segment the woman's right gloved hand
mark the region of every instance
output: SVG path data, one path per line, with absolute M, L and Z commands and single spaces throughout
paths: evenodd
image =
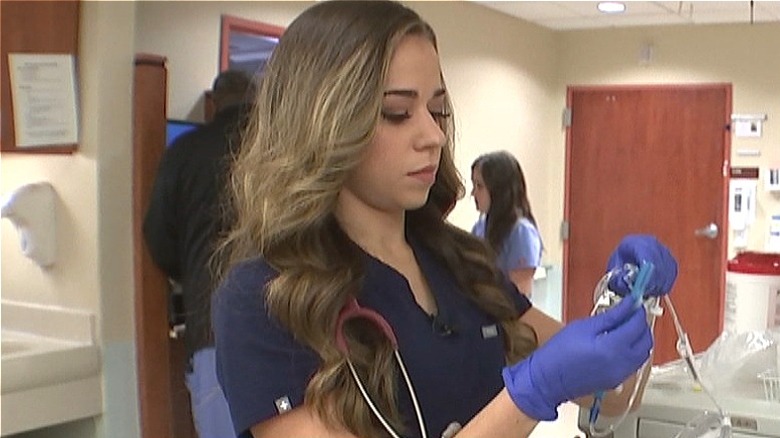
M 645 262 L 650 262 L 655 266 L 644 291 L 644 296 L 663 296 L 670 292 L 676 280 L 678 272 L 678 263 L 668 248 L 652 235 L 627 235 L 621 241 L 609 258 L 606 271 L 617 271 L 617 275 L 612 276 L 609 283 L 610 289 L 622 296 L 630 295 L 631 287 L 626 274 L 626 265 L 640 266 Z
M 523 361 L 504 368 L 502 373 L 505 385 L 512 400 L 529 417 L 542 421 L 551 421 L 557 419 L 557 408 L 561 403 L 600 391 L 615 388 L 642 366 L 649 356 L 653 343 L 651 332 L 647 324 L 644 306 L 635 307 L 633 300 L 626 299 L 607 311 L 592 317 L 575 321 L 565 327 Z

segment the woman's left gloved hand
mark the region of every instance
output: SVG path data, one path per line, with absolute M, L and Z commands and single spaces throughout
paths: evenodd
M 654 269 L 648 281 L 644 296 L 661 296 L 669 293 L 676 279 L 678 271 L 677 262 L 667 247 L 651 235 L 628 235 L 622 239 L 620 243 L 610 257 L 607 266 L 607 271 L 616 270 L 609 283 L 609 288 L 622 296 L 630 294 L 630 286 L 629 273 L 626 266 L 631 265 L 638 267 L 644 262 L 649 262 L 654 265 Z
M 561 403 L 599 391 L 614 388 L 643 365 L 649 356 L 653 343 L 652 335 L 646 321 L 646 314 L 643 306 L 636 307 L 631 300 L 623 300 L 615 306 L 600 314 L 573 322 L 567 325 L 524 360 L 503 369 L 502 374 L 505 386 L 512 400 L 518 408 L 531 418 L 543 421 L 551 421 L 557 418 L 557 408 Z

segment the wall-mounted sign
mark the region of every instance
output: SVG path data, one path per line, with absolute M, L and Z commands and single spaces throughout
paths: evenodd
M 747 137 L 760 138 L 762 134 L 762 124 L 767 118 L 767 114 L 732 114 L 732 120 L 734 129 L 733 130 L 735 136 L 743 138 Z
M 78 144 L 78 126 L 75 66 L 74 57 L 68 54 L 29 54 L 13 53 L 8 55 L 13 114 L 16 143 L 18 148 Z

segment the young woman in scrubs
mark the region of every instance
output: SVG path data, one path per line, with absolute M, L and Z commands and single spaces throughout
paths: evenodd
M 478 238 L 445 222 L 444 215 L 465 192 L 453 160 L 452 108 L 440 64 L 434 32 L 416 13 L 398 2 L 382 1 L 319 1 L 290 23 L 266 67 L 245 139 L 233 168 L 231 182 L 233 227 L 221 248 L 222 282 L 213 296 L 212 312 L 219 374 L 238 437 L 437 437 L 457 431 L 458 438 L 528 436 L 538 421 L 555 419 L 558 404 L 614 387 L 628 379 L 647 359 L 653 344 L 643 307 L 634 307 L 629 300 L 596 317 L 573 322 L 565 327 L 535 309 L 497 269 L 492 255 Z M 648 291 L 668 293 L 676 275 L 676 263 L 664 246 L 650 236 L 640 236 L 619 247 L 617 263 L 654 262 L 656 269 Z M 601 412 L 622 412 L 626 401 L 614 394 L 607 395 Z M 345 319 L 345 308 L 359 317 Z

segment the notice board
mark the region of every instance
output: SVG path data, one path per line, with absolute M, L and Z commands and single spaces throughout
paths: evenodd
M 17 147 L 14 125 L 8 57 L 8 53 L 47 54 L 66 54 L 78 57 L 78 39 L 80 2 L 76 0 L 67 0 L 43 1 L 0 1 L 0 76 L 0 152 L 52 153 L 71 153 L 76 150 L 77 144 L 21 148 Z

